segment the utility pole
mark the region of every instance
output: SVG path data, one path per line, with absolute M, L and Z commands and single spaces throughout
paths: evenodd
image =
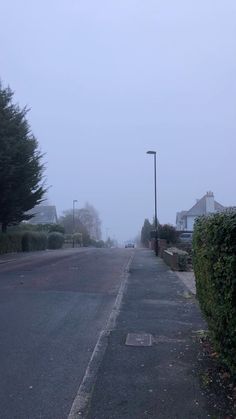
M 75 227 L 75 203 L 79 201 L 76 200 L 73 200 L 73 249 L 75 244 L 74 241 Z
M 155 229 L 155 251 L 157 257 L 158 255 L 158 234 L 157 217 L 157 185 L 156 176 L 157 178 L 156 169 L 156 151 L 147 151 L 147 154 L 152 154 L 154 158 L 154 193 L 155 211 L 154 221 Z

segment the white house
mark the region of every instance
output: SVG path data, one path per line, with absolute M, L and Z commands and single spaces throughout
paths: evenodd
M 177 212 L 176 219 L 176 226 L 177 230 L 189 231 L 193 231 L 194 222 L 197 216 L 205 215 L 216 212 L 222 212 L 225 208 L 224 206 L 215 201 L 213 192 L 209 191 L 201 199 L 197 200 L 196 204 L 190 209 L 186 211 Z

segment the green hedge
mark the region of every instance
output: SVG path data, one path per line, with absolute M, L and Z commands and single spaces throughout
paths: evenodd
M 11 233 L 9 234 L 4 233 L 0 234 L 0 254 L 8 253 L 13 252 L 18 252 L 22 251 L 22 234 L 18 233 Z
M 64 234 L 65 232 L 65 230 L 63 226 L 59 224 L 51 224 L 48 230 L 50 232 L 48 233 L 54 232 L 58 232 Z
M 22 251 L 32 251 L 45 250 L 47 247 L 47 236 L 44 232 L 40 232 L 29 231 L 22 234 Z
M 57 232 L 53 232 L 48 235 L 48 248 L 51 249 L 57 249 L 62 248 L 62 247 L 64 243 L 64 235 L 61 233 Z
M 31 231 L 26 231 L 24 232 L 15 232 L 0 234 L 0 254 L 15 252 L 45 250 L 47 247 L 47 235 L 44 233 L 35 232 Z
M 230 210 L 230 211 L 219 213 L 205 217 L 201 217 L 196 221 L 193 236 L 193 264 L 196 280 L 197 295 L 202 310 L 207 320 L 209 328 L 214 341 L 216 350 L 220 353 L 221 357 L 233 374 L 236 374 L 236 210 Z

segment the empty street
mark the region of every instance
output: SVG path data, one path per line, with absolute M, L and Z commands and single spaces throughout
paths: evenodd
M 127 265 L 133 253 L 132 249 L 87 249 L 83 248 L 33 253 L 26 255 L 7 255 L 0 260 L 0 296 L 1 336 L 0 349 L 1 363 L 0 367 L 1 383 L 0 400 L 1 410 L 0 417 L 6 419 L 56 418 L 61 419 L 67 418 L 100 333 L 104 328 L 111 312 Z

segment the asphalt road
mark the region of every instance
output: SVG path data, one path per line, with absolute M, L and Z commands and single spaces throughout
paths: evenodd
M 63 419 L 67 418 L 100 332 L 104 327 L 114 304 L 121 282 L 122 274 L 134 250 L 127 249 L 69 249 L 57 251 L 39 252 L 26 255 L 6 256 L 0 259 L 0 403 L 0 419 Z

